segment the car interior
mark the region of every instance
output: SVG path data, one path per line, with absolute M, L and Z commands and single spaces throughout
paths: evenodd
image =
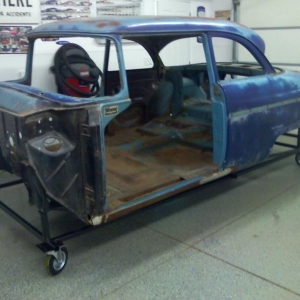
M 218 171 L 218 165 L 213 162 L 213 116 L 211 101 L 211 90 L 206 63 L 167 66 L 163 64 L 161 57 L 157 56 L 151 68 L 132 68 L 126 69 L 128 87 L 131 104 L 126 110 L 119 114 L 109 122 L 105 129 L 106 165 L 107 191 L 109 206 L 113 209 L 127 202 L 182 181 L 197 177 L 209 176 Z M 219 80 L 231 80 L 236 78 L 256 75 L 262 72 L 261 68 L 256 66 L 227 63 L 218 63 Z M 96 77 L 100 75 L 101 87 L 100 96 L 112 96 L 118 93 L 121 88 L 119 68 L 107 68 L 103 71 L 100 67 Z M 71 62 L 78 67 L 78 63 L 82 62 L 82 56 Z M 86 86 L 84 93 L 76 96 L 88 97 Z M 95 67 L 94 61 L 90 66 Z

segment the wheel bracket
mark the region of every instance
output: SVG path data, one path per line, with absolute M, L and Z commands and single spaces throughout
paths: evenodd
M 54 256 L 59 263 L 61 263 L 63 260 L 62 254 L 61 247 L 57 250 L 59 251 L 52 251 L 54 250 L 45 253 L 46 255 L 50 255 Z

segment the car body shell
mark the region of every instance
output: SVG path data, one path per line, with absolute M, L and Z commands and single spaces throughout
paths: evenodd
M 264 55 L 265 45 L 262 39 L 251 29 L 228 21 L 202 18 L 160 17 L 146 17 L 108 17 L 66 20 L 42 25 L 32 30 L 28 35 L 29 45 L 26 77 L 16 82 L 0 82 L 0 109 L 5 122 L 19 124 L 17 129 L 12 129 L 16 136 L 28 137 L 14 142 L 12 136 L 2 131 L 2 154 L 3 168 L 20 175 L 31 188 L 31 193 L 38 186 L 45 191 L 46 195 L 71 210 L 81 219 L 93 225 L 97 225 L 190 188 L 206 183 L 233 172 L 259 163 L 267 158 L 277 138 L 285 133 L 300 126 L 300 74 L 293 71 L 275 70 Z M 104 129 L 115 116 L 109 116 L 106 112 L 116 107 L 119 114 L 130 106 L 131 102 L 122 50 L 122 37 L 138 43 L 144 47 L 154 60 L 159 51 L 172 41 L 187 36 L 201 36 L 208 57 L 207 70 L 210 80 L 213 132 L 213 160 L 216 170 L 208 174 L 199 174 L 195 177 L 159 188 L 136 197 L 130 203 L 124 203 L 113 210 L 107 203 L 105 151 L 104 142 Z M 103 37 L 112 39 L 119 50 L 118 57 L 120 63 L 121 91 L 110 97 L 100 97 L 83 99 L 59 94 L 55 92 L 45 91 L 30 86 L 31 79 L 32 51 L 35 38 L 57 38 L 83 36 L 99 38 Z M 89 137 L 93 146 L 93 180 L 88 180 L 81 171 L 75 171 L 76 167 L 70 165 L 64 176 L 69 180 L 64 186 L 71 185 L 70 181 L 77 182 L 73 190 L 64 191 L 63 185 L 57 193 L 58 180 L 54 185 L 49 184 L 50 178 L 57 170 L 47 171 L 47 165 L 39 166 L 42 162 L 39 157 L 37 149 L 43 146 L 38 134 L 29 137 L 27 133 L 29 123 L 38 120 L 38 116 L 57 111 L 71 118 L 72 114 L 81 110 L 86 110 Z M 221 80 L 213 58 L 210 37 L 221 37 L 228 38 L 240 43 L 248 49 L 260 64 L 261 68 L 257 75 L 230 81 Z M 65 146 L 51 158 L 54 165 L 58 156 L 68 152 L 79 155 L 80 143 L 71 142 L 57 130 L 52 135 L 56 138 L 62 140 Z M 239 72 L 257 72 L 251 65 L 244 68 L 236 67 Z M 220 66 L 220 71 L 223 67 L 228 71 L 229 66 Z M 72 172 L 76 173 L 78 177 L 70 176 Z M 46 151 L 40 150 L 43 154 L 47 158 Z M 158 63 L 154 62 L 154 67 L 158 67 Z M 71 195 L 65 199 L 67 192 Z M 20 120 L 13 122 L 14 117 Z M 76 123 L 69 125 L 77 127 Z M 36 200 L 38 206 L 42 205 Z M 79 135 L 74 138 L 79 140 Z

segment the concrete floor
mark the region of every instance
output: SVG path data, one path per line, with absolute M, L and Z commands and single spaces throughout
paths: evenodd
M 300 299 L 300 232 L 300 168 L 294 163 L 294 156 L 239 176 L 237 179 L 226 178 L 215 184 L 180 195 L 160 205 L 113 223 L 98 230 L 65 242 L 69 252 L 69 261 L 64 271 L 54 278 L 47 274 L 44 267 L 45 255 L 35 247 L 38 240 L 0 210 L 0 299 L 7 299 L 131 299 L 247 299 Z M 25 189 L 20 186 L 0 190 L 0 198 L 35 224 L 39 221 L 36 208 L 28 206 Z M 55 228 L 70 227 L 78 221 L 64 212 L 57 212 L 52 217 Z M 0 179 L 6 180 L 7 174 L 1 174 Z

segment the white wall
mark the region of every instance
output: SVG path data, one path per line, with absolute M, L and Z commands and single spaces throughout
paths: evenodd
M 54 51 L 58 46 L 53 42 L 44 42 L 37 45 L 35 53 L 34 62 L 33 85 L 42 88 L 55 90 L 54 78 L 49 69 L 53 63 Z M 11 80 L 20 78 L 24 75 L 26 55 L 24 54 L 0 54 L 0 66 L 1 64 L 0 80 Z M 205 6 L 207 17 L 214 17 L 214 10 L 225 10 L 231 8 L 231 0 L 176 0 L 183 3 L 183 7 L 187 7 L 189 11 L 186 15 L 196 16 L 198 6 Z M 159 4 L 157 3 L 163 4 L 167 3 L 171 10 L 170 14 L 172 15 L 172 10 L 177 9 L 174 4 L 174 0 L 143 0 L 141 7 L 141 13 L 144 15 L 154 15 L 158 14 Z M 139 51 L 135 46 L 132 45 L 127 47 L 126 51 L 132 53 L 131 57 L 127 52 L 127 63 L 138 66 L 144 65 L 145 67 L 149 66 L 149 60 L 145 57 L 141 55 L 138 55 Z M 92 55 L 98 51 L 96 43 L 92 42 L 83 46 Z M 223 51 L 224 55 L 231 59 L 231 48 L 225 45 L 224 44 Z M 186 56 L 190 55 L 190 59 L 187 59 L 187 63 L 193 61 L 192 57 L 195 50 L 191 44 Z M 176 57 L 171 55 L 172 59 L 176 60 Z M 174 15 L 178 14 L 178 12 L 174 11 Z M 165 7 L 167 5 L 160 5 Z
M 217 10 L 232 10 L 232 0 L 212 0 L 211 2 L 213 14 L 214 17 L 214 12 Z M 245 0 L 240 0 L 243 1 Z
M 291 0 L 284 0 L 286 1 L 278 0 L 241 0 L 241 11 L 240 18 L 242 22 L 248 26 L 253 27 L 275 27 L 292 26 L 299 25 L 299 21 L 300 9 L 299 1 Z
M 273 64 L 287 64 L 282 66 L 283 68 L 300 70 L 300 43 L 298 38 L 300 34 L 300 24 L 299 20 L 300 12 L 300 5 L 299 1 L 291 0 L 285 0 L 284 2 L 280 0 L 242 0 L 240 7 L 240 22 L 253 29 L 264 39 L 266 46 L 266 55 Z M 240 56 L 240 60 L 244 59 Z M 295 64 L 295 66 L 290 65 Z
M 0 54 L 0 68 L 1 70 L 0 75 L 0 79 L 1 81 L 6 80 L 10 80 L 22 78 L 25 72 L 26 54 L 13 54 L 15 55 L 9 54 Z
M 232 61 L 233 53 L 233 45 L 232 41 L 224 39 L 215 39 L 217 38 L 213 39 L 213 43 L 215 52 L 216 60 L 220 62 L 230 62 Z M 221 0 L 223 1 L 216 0 L 212 0 L 212 10 L 213 18 L 215 15 L 215 11 L 224 10 L 230 10 L 232 13 L 232 0 Z

